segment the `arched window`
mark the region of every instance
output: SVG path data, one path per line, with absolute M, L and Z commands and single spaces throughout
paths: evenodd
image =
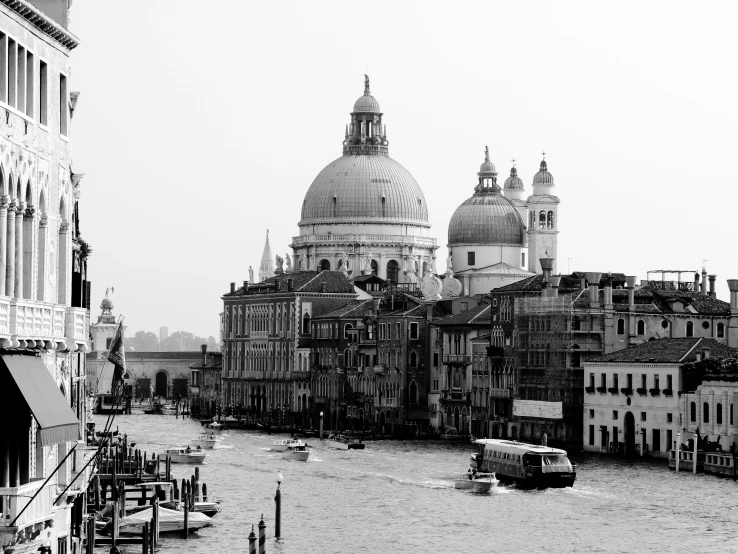
M 376 261 L 377 260 L 372 260 L 371 263 L 371 274 L 376 276 L 378 271 L 378 265 Z
M 694 328 L 693 323 L 692 321 L 688 321 L 686 325 L 686 337 L 693 337 L 694 335 Z
M 326 271 L 330 270 L 331 266 L 330 261 L 326 259 L 322 259 L 319 266 L 320 271 Z
M 554 215 L 553 211 L 548 211 L 547 216 L 547 225 L 548 229 L 553 229 L 554 227 Z
M 703 422 L 705 423 L 709 423 L 709 405 L 707 402 L 703 403 Z
M 623 335 L 624 331 L 625 323 L 623 319 L 619 319 L 617 323 L 617 334 L 619 335 Z
M 348 339 L 350 338 L 349 331 L 353 329 L 353 325 L 349 323 L 344 326 L 344 339 Z
M 725 336 L 725 330 L 724 323 L 720 322 L 717 325 L 717 338 L 724 338 Z
M 302 333 L 305 334 L 309 334 L 311 330 L 310 329 L 310 315 L 306 312 L 303 317 L 302 328 Z
M 539 216 L 539 229 L 545 229 L 546 227 L 546 212 L 542 210 L 541 209 Z
M 399 267 L 398 263 L 394 260 L 390 260 L 387 264 L 387 281 L 390 281 L 396 283 L 398 282 L 398 271 Z
M 645 324 L 644 320 L 638 320 L 637 325 L 637 335 L 645 335 Z
M 410 385 L 409 390 L 409 401 L 411 405 L 417 404 L 418 402 L 418 388 L 416 382 L 413 380 Z
M 722 405 L 723 404 L 719 403 L 716 406 L 716 415 L 715 413 L 716 420 L 716 424 L 721 425 L 722 425 Z
M 417 366 L 417 355 L 415 351 L 412 351 L 410 357 L 410 365 L 412 368 L 416 368 Z

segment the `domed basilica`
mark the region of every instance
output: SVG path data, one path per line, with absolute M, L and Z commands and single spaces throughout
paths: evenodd
M 544 158 L 533 180 L 533 194 L 525 199 L 525 186 L 514 165 L 502 188 L 497 183 L 497 172 L 487 149 L 472 196 L 460 205 L 451 218 L 448 229 L 449 260 L 443 282 L 435 276 L 437 242 L 429 234 L 428 210 L 422 190 L 410 173 L 389 156 L 387 135 L 378 101 L 371 95 L 369 80 L 366 76 L 363 95 L 355 102 L 343 143 L 343 155 L 329 164 L 317 175 L 305 196 L 299 223 L 300 233 L 292 242 L 296 271 L 338 269 L 353 277 L 370 273 L 397 283 L 435 282 L 422 288 L 436 297 L 480 294 L 541 272 L 539 258 L 557 258 L 558 198 L 550 194 L 555 182 Z

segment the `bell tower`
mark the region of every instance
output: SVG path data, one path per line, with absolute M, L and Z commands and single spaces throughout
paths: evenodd
M 533 193 L 527 201 L 529 211 L 528 228 L 527 232 L 529 249 L 528 266 L 529 271 L 537 274 L 542 273 L 540 258 L 554 258 L 552 273 L 558 275 L 557 264 L 558 208 L 560 201 L 558 197 L 552 194 L 554 183 L 554 177 L 548 170 L 544 152 L 544 158 L 541 162 L 539 170 L 535 175 L 533 181 Z

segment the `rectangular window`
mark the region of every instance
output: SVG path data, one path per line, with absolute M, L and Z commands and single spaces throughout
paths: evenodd
M 606 387 L 606 375 L 607 374 L 603 373 L 601 375 L 601 387 L 604 388 Z
M 413 340 L 417 340 L 418 338 L 418 323 L 414 322 L 410 322 L 410 339 Z
M 16 105 L 17 69 L 17 45 L 15 41 L 11 39 L 8 39 L 7 62 L 8 67 L 7 78 L 8 104 L 14 108 Z
M 646 374 L 642 374 L 641 377 L 641 387 L 642 389 L 646 389 L 647 387 L 647 376 Z
M 27 51 L 26 58 L 26 91 L 25 112 L 29 117 L 33 118 L 34 114 L 34 55 Z
M 607 429 L 605 426 L 601 426 L 600 430 L 601 436 L 601 447 L 606 449 L 607 447 Z
M 112 342 L 112 337 L 108 337 L 106 340 L 106 350 L 109 350 Z
M 666 433 L 666 450 L 670 450 L 671 449 L 673 445 L 673 441 L 672 430 L 667 430 Z
M 654 375 L 654 389 L 659 389 L 659 375 Z
M 631 374 L 627 374 L 627 388 L 632 390 L 633 386 L 633 375 Z
M 589 415 L 590 419 L 594 419 L 595 415 L 595 413 L 594 409 L 590 409 L 589 411 Z
M 667 390 L 672 391 L 673 380 L 673 376 L 671 375 L 667 375 Z
M 7 102 L 8 98 L 7 96 L 8 70 L 7 61 L 8 63 L 8 41 L 7 37 L 4 33 L 0 33 L 0 101 Z
M 619 377 L 618 374 L 614 374 L 613 377 L 613 387 L 616 393 L 619 391 L 618 384 Z
M 661 450 L 660 429 L 653 429 L 652 432 L 652 451 L 656 452 L 660 452 Z
M 521 267 L 524 268 L 525 268 L 525 255 L 524 251 L 521 255 Z
M 433 363 L 434 367 L 438 367 L 439 360 L 439 356 L 438 352 L 434 352 L 433 355 Z
M 590 388 L 593 389 L 594 389 L 595 385 L 595 378 L 594 373 L 590 373 Z
M 667 413 L 667 423 L 672 423 L 673 419 L 673 417 L 672 413 Z
M 397 339 L 401 339 L 402 338 L 401 329 L 401 324 L 402 323 L 398 322 L 396 324 L 396 337 Z
M 613 433 L 611 438 L 611 442 L 618 442 L 618 428 L 617 426 L 613 426 Z
M 642 421 L 646 421 L 647 418 L 646 413 L 647 412 L 641 412 L 640 415 L 640 420 Z
M 617 410 L 613 410 L 613 412 L 612 416 L 613 420 L 618 420 L 618 412 Z
M 17 45 L 17 72 L 16 70 L 17 86 L 16 106 L 19 112 L 25 112 L 26 90 L 25 84 L 26 82 L 26 52 L 24 47 Z
M 590 424 L 589 429 L 589 444 L 590 446 L 594 446 L 595 442 L 595 426 Z
M 474 266 L 475 264 L 475 252 L 471 251 L 473 252 L 468 252 L 468 265 L 470 266 Z
M 61 135 L 68 136 L 68 111 L 67 88 L 67 77 L 60 73 L 59 80 L 59 101 L 60 111 L 59 116 L 60 124 L 59 131 Z

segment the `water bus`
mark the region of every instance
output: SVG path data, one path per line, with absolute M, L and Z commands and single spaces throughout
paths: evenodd
M 573 486 L 576 476 L 576 466 L 568 459 L 566 450 L 508 440 L 496 439 L 480 439 L 473 441 L 476 453 L 471 456 L 471 467 L 487 473 L 494 473 L 501 483 L 514 483 L 520 488 L 545 488 L 549 487 L 560 488 Z

